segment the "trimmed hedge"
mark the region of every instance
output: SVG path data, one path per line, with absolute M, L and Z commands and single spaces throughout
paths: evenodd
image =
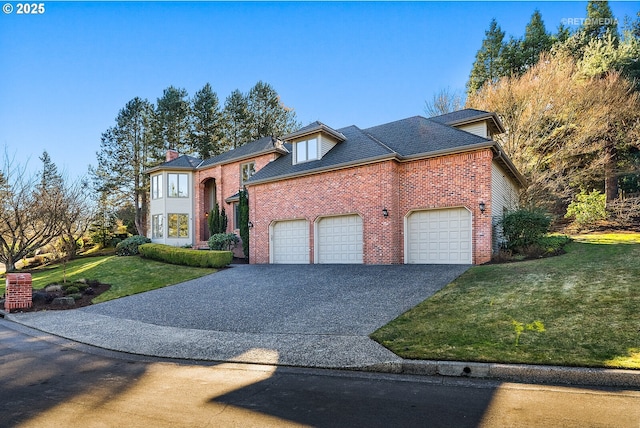
M 198 250 L 182 248 L 161 244 L 144 244 L 139 247 L 139 252 L 143 257 L 173 264 L 207 268 L 221 268 L 230 264 L 233 259 L 233 253 L 230 251 L 214 251 Z

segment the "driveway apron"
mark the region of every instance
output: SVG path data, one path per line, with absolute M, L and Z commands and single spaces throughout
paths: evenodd
M 80 342 L 120 351 L 161 357 L 335 368 L 362 368 L 401 361 L 398 357 L 368 338 L 369 334 L 433 294 L 468 269 L 467 265 L 233 265 L 214 274 L 172 286 L 75 310 L 13 314 L 8 317 L 19 323 Z

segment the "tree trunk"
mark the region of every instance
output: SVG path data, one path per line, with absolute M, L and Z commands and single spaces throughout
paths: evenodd
M 608 203 L 614 200 L 618 197 L 618 188 L 617 163 L 617 151 L 613 143 L 609 142 L 605 148 L 605 188 L 606 202 Z

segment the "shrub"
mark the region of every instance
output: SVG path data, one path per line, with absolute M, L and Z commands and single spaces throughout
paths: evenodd
M 231 251 L 234 246 L 239 242 L 239 237 L 233 233 L 219 233 L 211 236 L 208 242 L 209 248 L 213 250 L 224 250 Z
M 77 286 L 73 285 L 65 288 L 65 294 L 69 295 L 74 294 L 76 294 L 80 292 L 80 290 Z
M 149 238 L 137 235 L 127 238 L 116 245 L 116 255 L 123 256 L 128 256 L 135 255 L 139 254 L 138 247 L 143 244 L 152 242 Z
M 519 209 L 521 210 L 512 211 L 505 214 L 501 222 L 503 230 L 503 234 L 507 241 L 507 247 L 510 249 L 519 249 L 537 244 L 539 244 L 540 240 L 548 233 L 551 222 L 551 218 L 545 213 L 538 209 Z
M 174 264 L 198 267 L 220 268 L 229 265 L 233 259 L 233 253 L 230 251 L 211 251 L 180 248 L 161 244 L 144 244 L 139 247 L 140 254 L 146 258 Z
M 574 218 L 574 223 L 581 228 L 594 225 L 598 221 L 607 219 L 606 204 L 606 196 L 597 190 L 593 190 L 590 194 L 583 190 L 582 190 L 569 205 L 564 218 Z

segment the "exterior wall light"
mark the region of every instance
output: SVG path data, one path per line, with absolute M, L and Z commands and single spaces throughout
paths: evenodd
M 479 208 L 481 213 L 484 213 L 486 209 L 486 206 L 484 202 L 480 202 L 479 204 Z
M 384 207 L 382 211 L 384 218 L 385 216 L 385 218 L 389 216 L 389 213 L 387 209 L 385 208 Z
M 253 224 L 250 220 L 248 223 L 248 227 L 251 228 L 253 228 Z

